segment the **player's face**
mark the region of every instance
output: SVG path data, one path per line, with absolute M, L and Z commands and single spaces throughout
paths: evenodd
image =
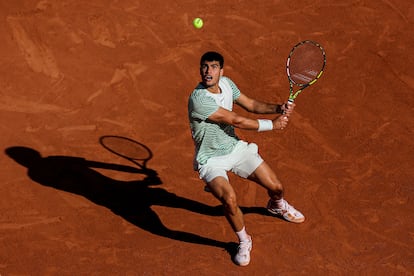
M 221 68 L 220 67 L 220 63 L 217 61 L 205 61 L 201 64 L 200 69 L 200 73 L 202 80 L 202 82 L 207 88 L 212 87 L 218 85 L 219 80 L 223 73 L 223 69 Z

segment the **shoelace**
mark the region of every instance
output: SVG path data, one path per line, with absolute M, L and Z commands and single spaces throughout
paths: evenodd
M 285 211 L 293 214 L 294 215 L 296 215 L 296 210 L 293 206 L 286 203 L 286 202 L 285 200 L 286 205 L 283 207 L 285 207 L 284 209 Z
M 278 208 L 277 206 L 275 209 L 284 214 L 285 213 L 289 212 L 294 214 L 295 212 L 295 211 L 294 207 L 288 204 L 286 200 L 283 200 L 282 207 Z
M 248 241 L 241 241 L 239 244 L 238 248 L 240 249 L 247 250 L 249 249 L 250 245 L 248 245 L 252 242 Z

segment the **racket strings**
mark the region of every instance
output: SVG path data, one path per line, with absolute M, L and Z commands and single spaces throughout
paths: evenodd
M 289 58 L 287 70 L 288 70 L 288 74 L 293 82 L 297 84 L 302 85 L 308 84 L 317 78 L 323 69 L 325 61 L 324 53 L 322 49 L 316 45 L 311 43 L 304 43 L 296 47 L 291 53 Z

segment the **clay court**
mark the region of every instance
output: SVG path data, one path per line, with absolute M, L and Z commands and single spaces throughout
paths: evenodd
M 3 0 L 0 4 L 0 61 L 1 178 L 0 189 L 0 275 L 361 275 L 414 275 L 414 119 L 414 6 L 410 0 L 292 1 L 207 1 L 55 1 Z M 287 128 L 282 132 L 236 131 L 240 138 L 258 144 L 261 156 L 274 168 L 285 187 L 286 198 L 306 216 L 306 222 L 298 225 L 267 215 L 265 207 L 268 198 L 265 190 L 257 185 L 230 175 L 243 211 L 248 231 L 253 237 L 252 261 L 248 267 L 238 267 L 232 261 L 237 239 L 224 217 L 219 202 L 203 190 L 204 185 L 192 168 L 193 148 L 187 117 L 187 98 L 199 81 L 199 58 L 206 51 L 213 50 L 222 53 L 225 59 L 224 74 L 234 80 L 243 93 L 263 101 L 280 102 L 287 100 L 289 89 L 285 68 L 286 59 L 292 46 L 305 39 L 318 41 L 326 49 L 327 65 L 322 78 L 298 97 L 295 111 Z M 99 140 L 109 135 L 138 140 L 150 153 L 145 169 L 106 150 Z M 197 30 L 190 24 L 195 17 L 204 18 L 204 28 Z M 269 115 L 256 116 L 236 107 L 235 111 L 252 118 L 273 118 Z

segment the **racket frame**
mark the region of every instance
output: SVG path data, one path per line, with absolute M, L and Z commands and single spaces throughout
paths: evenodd
M 286 71 L 290 86 L 290 93 L 288 101 L 289 103 L 293 103 L 298 95 L 306 88 L 312 85 L 322 76 L 326 63 L 326 55 L 325 51 L 322 46 L 318 43 L 314 41 L 310 40 L 304 40 L 295 45 L 290 52 L 288 57 L 287 60 L 286 67 Z M 303 84 L 299 84 L 294 81 L 291 76 L 290 71 L 290 64 L 291 58 L 295 50 L 302 45 L 307 43 L 311 43 L 312 44 L 320 49 L 323 56 L 323 63 L 322 67 L 320 71 L 314 79 L 307 83 Z M 299 88 L 295 93 L 294 90 L 294 85 L 300 86 L 299 87 Z

